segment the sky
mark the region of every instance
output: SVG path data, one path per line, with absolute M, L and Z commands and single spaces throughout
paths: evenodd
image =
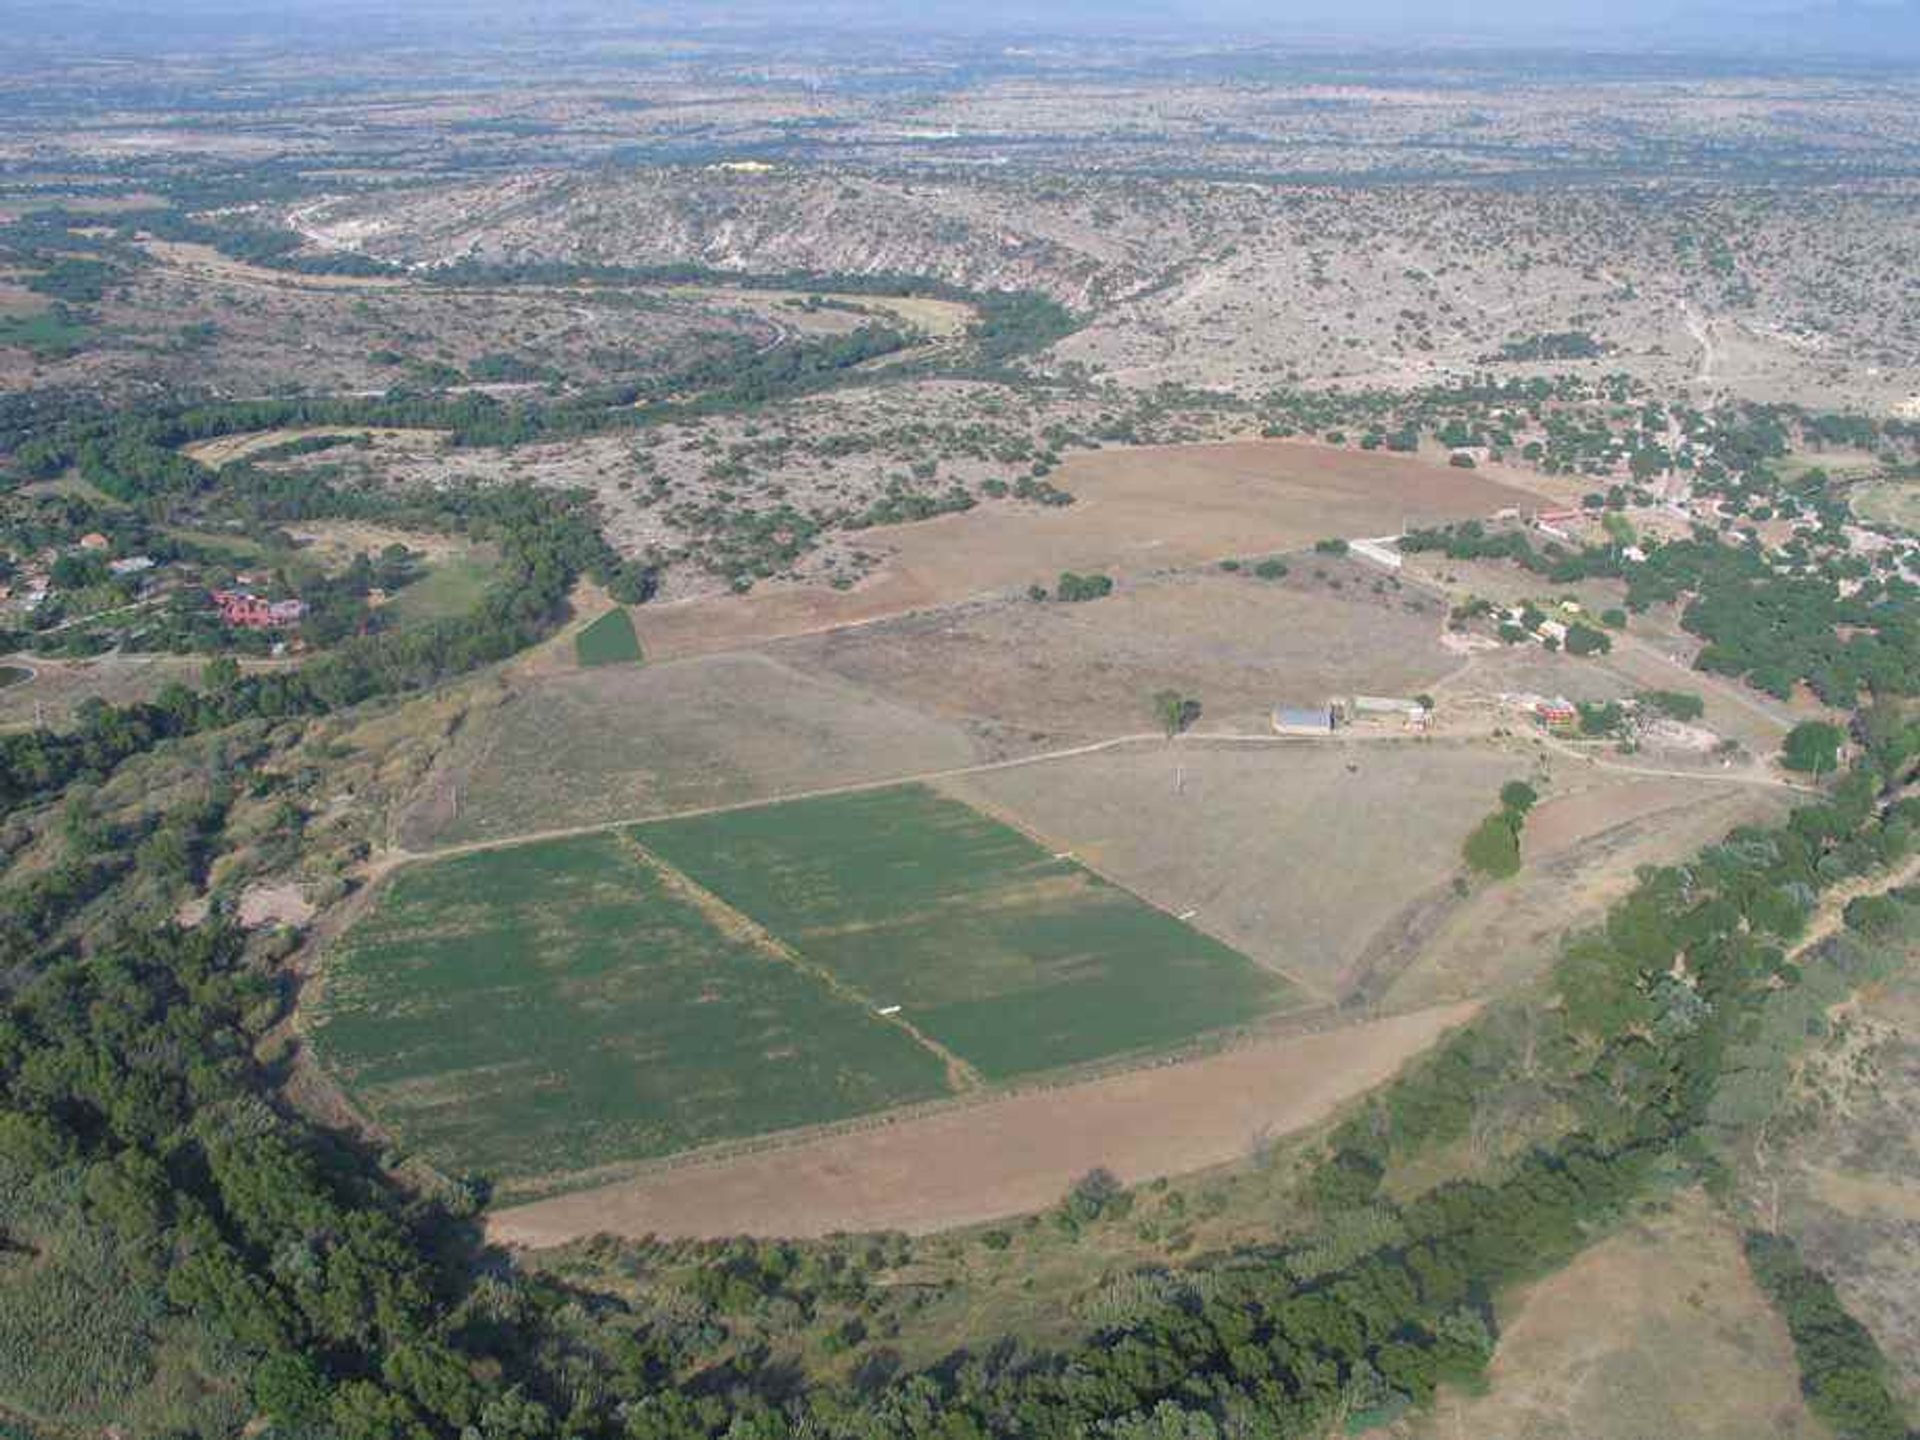
M 1214 36 L 1297 42 L 1556 44 L 1618 51 L 1670 47 L 1726 53 L 1839 54 L 1893 61 L 1920 59 L 1920 0 L 670 0 L 295 0 L 0 0 L 0 24 L 73 40 L 223 34 L 236 39 L 360 26 L 362 34 L 425 34 L 452 24 L 467 38 L 579 29 L 835 27 L 984 38 L 1052 33 L 1089 37 L 1165 35 L 1193 43 Z

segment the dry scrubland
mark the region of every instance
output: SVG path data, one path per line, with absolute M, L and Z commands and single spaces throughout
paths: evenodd
M 1440 896 L 1436 905 L 1408 907 L 1401 928 L 1384 931 L 1362 960 L 1360 979 L 1391 1008 L 1425 1005 L 1463 996 L 1489 994 L 1537 974 L 1552 960 L 1568 930 L 1600 922 L 1608 906 L 1631 890 L 1640 866 L 1678 863 L 1740 824 L 1777 823 L 1797 799 L 1792 792 L 1767 786 L 1686 781 L 1649 782 L 1624 775 L 1586 777 L 1576 763 L 1555 766 L 1541 835 L 1522 835 L 1523 869 L 1515 878 L 1484 888 L 1457 905 Z
M 1788 1108 L 1811 1117 L 1806 1124 L 1782 1123 L 1769 1127 L 1764 1148 L 1754 1155 L 1760 1176 L 1755 1197 L 1765 1218 L 1777 1214 L 1782 1229 L 1796 1238 L 1808 1260 L 1832 1277 L 1849 1311 L 1867 1325 L 1888 1356 L 1895 1381 L 1910 1405 L 1920 1401 L 1920 1155 L 1920 958 L 1909 944 L 1907 967 L 1888 981 L 1874 986 L 1828 1014 L 1829 1028 L 1801 1063 Z
M 1610 348 L 1592 370 L 1622 370 L 1665 385 L 1699 382 L 1762 398 L 1831 396 L 1884 407 L 1907 396 L 1920 339 L 1905 293 L 1915 196 L 1899 186 L 1845 193 L 1667 186 L 1636 189 L 1315 188 L 1272 184 L 1102 178 L 915 178 L 791 169 L 755 175 L 690 169 L 594 177 L 539 175 L 344 200 L 308 214 L 319 240 L 414 264 L 476 256 L 643 263 L 692 258 L 724 270 L 924 273 L 977 288 L 1042 289 L 1094 318 L 1055 352 L 1055 363 L 1079 362 L 1132 386 L 1172 382 L 1254 393 L 1290 379 L 1407 386 L 1469 371 L 1511 339 L 1583 329 Z

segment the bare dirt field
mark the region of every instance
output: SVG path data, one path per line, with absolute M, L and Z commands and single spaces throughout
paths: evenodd
M 616 666 L 516 682 L 516 697 L 477 720 L 416 802 L 402 835 L 410 845 L 481 840 L 530 831 L 733 803 L 965 765 L 979 758 L 965 730 L 832 679 L 806 675 L 760 655 L 730 655 L 638 667 Z M 448 787 L 457 787 L 457 814 L 445 803 Z
M 1164 748 L 1098 754 L 942 782 L 952 793 L 1003 815 L 1173 913 L 1196 912 L 1189 921 L 1324 997 L 1339 992 L 1352 965 L 1406 898 L 1442 885 L 1459 869 L 1459 844 L 1481 816 L 1494 807 L 1501 784 L 1529 773 L 1528 756 L 1488 746 L 1433 741 L 1314 741 L 1214 746 L 1191 736 Z
M 1469 518 L 1533 500 L 1528 493 L 1469 472 L 1413 460 L 1288 442 L 1252 441 L 1107 450 L 1071 457 L 1055 477 L 1078 503 L 1046 510 L 993 504 L 933 520 L 861 531 L 861 548 L 885 557 L 875 574 L 848 590 L 792 585 L 650 606 L 640 617 L 641 638 L 649 654 L 663 657 L 716 651 L 955 603 L 1053 580 L 1063 570 L 1100 571 L 1126 578 L 1228 557 L 1290 551 L 1321 538 L 1398 532 L 1403 523 Z
M 1528 860 L 1542 860 L 1565 851 L 1588 837 L 1644 817 L 1660 813 L 1702 798 L 1700 788 L 1683 781 L 1663 778 L 1609 781 L 1605 775 L 1566 793 L 1548 793 L 1527 817 L 1524 834 L 1524 853 Z
M 1167 687 L 1202 700 L 1206 727 L 1265 732 L 1275 703 L 1321 703 L 1336 694 L 1417 694 L 1461 663 L 1437 643 L 1444 607 L 1433 597 L 1383 578 L 1362 562 L 1296 556 L 1291 574 L 1277 582 L 1212 571 L 1157 575 L 1122 584 L 1113 595 L 1095 602 L 1068 604 L 1008 600 L 922 614 L 782 642 L 771 652 L 810 673 L 825 670 L 933 713 L 993 720 L 1011 729 L 1082 738 L 1154 728 L 1150 696 Z
M 1454 1005 L 1316 1034 L 1267 1040 L 1192 1061 L 1022 1093 L 757 1153 L 664 1169 L 608 1186 L 496 1211 L 487 1223 L 495 1242 L 540 1247 L 595 1234 L 715 1237 L 745 1234 L 803 1237 L 843 1231 L 899 1230 L 926 1233 L 1045 1208 L 1088 1170 L 1103 1165 L 1128 1183 L 1229 1163 L 1273 1136 L 1315 1124 L 1349 1098 L 1387 1079 L 1405 1060 L 1472 1015 L 1472 1005 Z
M 1696 1192 L 1675 1195 L 1669 1211 L 1638 1221 L 1503 1306 L 1501 1337 L 1481 1395 L 1443 1392 L 1432 1411 L 1395 1427 L 1395 1433 L 1423 1440 L 1455 1440 L 1466 1435 L 1501 1440 L 1642 1440 L 1655 1436 L 1685 1436 L 1692 1440 L 1823 1440 L 1828 1431 L 1807 1412 L 1796 1383 L 1798 1367 L 1786 1329 L 1750 1276 L 1734 1226 Z

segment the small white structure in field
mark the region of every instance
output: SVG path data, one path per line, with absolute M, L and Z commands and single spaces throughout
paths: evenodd
M 1348 543 L 1351 554 L 1396 572 L 1403 568 L 1404 557 L 1397 549 L 1391 548 L 1397 541 L 1399 536 L 1356 539 Z

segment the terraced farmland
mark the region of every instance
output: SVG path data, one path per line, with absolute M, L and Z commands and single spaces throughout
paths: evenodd
M 662 1153 L 717 1140 L 826 1121 L 943 1093 L 944 1062 L 913 1038 L 745 938 L 723 932 L 697 905 L 675 894 L 626 839 L 597 835 L 458 857 L 405 870 L 333 958 L 311 1032 L 320 1053 L 378 1122 L 437 1165 L 525 1177 Z
M 647 824 L 632 831 L 644 846 L 879 1007 L 900 1007 L 901 1017 L 991 1080 L 1078 1064 L 1129 1051 L 1162 1047 L 1281 1008 L 1296 997 L 1291 987 L 1238 954 L 995 820 L 921 785 L 910 785 Z

